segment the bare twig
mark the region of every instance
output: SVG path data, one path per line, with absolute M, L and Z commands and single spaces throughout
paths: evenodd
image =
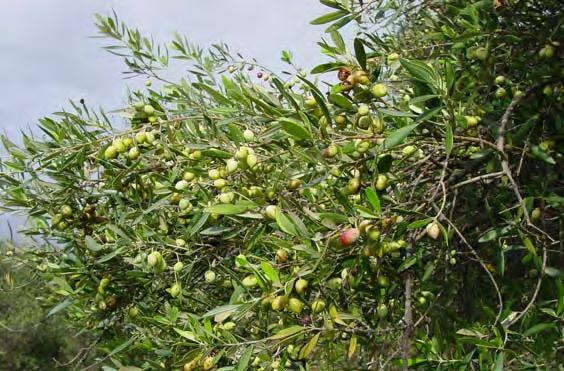
M 485 179 L 498 177 L 504 174 L 505 173 L 501 171 L 499 172 L 490 173 L 474 177 L 458 183 L 453 186 L 453 190 L 454 189 L 473 183 L 478 182 Z

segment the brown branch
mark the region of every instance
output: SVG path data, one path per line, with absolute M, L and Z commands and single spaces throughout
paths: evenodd
M 408 363 L 410 342 L 410 338 L 413 327 L 413 319 L 411 299 L 413 280 L 413 274 L 409 269 L 406 274 L 405 285 L 405 312 L 404 317 L 405 327 L 402 340 L 402 351 L 403 369 L 407 371 L 408 369 Z
M 405 289 L 404 293 L 405 297 L 405 302 L 404 306 L 405 310 L 403 322 L 405 327 L 403 334 L 401 347 L 403 366 L 403 370 L 408 371 L 408 364 L 410 343 L 410 339 L 413 329 L 412 295 L 413 281 L 414 278 L 411 269 L 407 269 L 405 275 Z M 422 232 L 419 236 L 410 238 L 406 253 L 406 259 L 409 259 L 412 253 L 414 243 L 424 235 Z

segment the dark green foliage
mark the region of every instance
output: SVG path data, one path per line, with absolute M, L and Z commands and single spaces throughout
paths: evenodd
M 31 261 L 23 262 L 21 258 L 25 253 L 12 247 L 10 243 L 0 243 L 0 370 L 67 370 L 77 363 L 64 365 L 76 356 L 80 356 L 81 360 L 88 357 L 88 353 L 84 354 L 82 348 L 88 347 L 87 337 L 82 336 L 76 337 L 76 331 L 62 313 L 46 318 L 49 308 L 42 304 L 45 300 L 45 296 L 49 296 L 51 289 L 43 277 L 28 265 Z

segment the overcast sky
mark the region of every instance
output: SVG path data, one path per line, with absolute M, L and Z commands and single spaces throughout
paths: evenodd
M 314 0 L 159 0 L 116 0 L 110 1 L 88 0 L 0 0 L 0 48 L 1 52 L 0 65 L 0 127 L 11 135 L 27 125 L 34 125 L 37 118 L 60 109 L 70 99 L 85 98 L 92 106 L 102 106 L 108 109 L 119 107 L 124 101 L 127 82 L 120 73 L 125 69 L 121 60 L 100 49 L 105 40 L 88 38 L 96 34 L 93 19 L 93 13 L 109 14 L 113 8 L 130 27 L 138 27 L 143 33 L 153 35 L 158 40 L 167 41 L 174 30 L 187 35 L 191 41 L 203 46 L 223 40 L 235 51 L 241 51 L 246 55 L 253 56 L 266 65 L 281 69 L 280 50 L 291 49 L 298 64 L 310 67 L 323 60 L 316 43 L 323 31 L 323 27 L 309 25 L 310 20 L 328 10 Z
M 284 67 L 280 59 L 280 50 L 291 50 L 298 65 L 309 68 L 325 60 L 316 44 L 323 32 L 324 27 L 308 25 L 310 20 L 330 10 L 319 4 L 316 0 L 149 0 L 0 0 L 0 130 L 15 139 L 20 129 L 33 128 L 38 118 L 68 106 L 68 100 L 84 98 L 90 106 L 111 110 L 122 106 L 125 102 L 127 85 L 133 81 L 123 79 L 124 65 L 120 59 L 102 50 L 105 40 L 89 38 L 97 33 L 93 21 L 94 13 L 110 14 L 112 9 L 131 27 L 138 27 L 143 34 L 154 36 L 156 40 L 167 41 L 174 30 L 186 35 L 190 41 L 203 46 L 220 41 L 226 42 L 233 51 L 240 51 L 246 56 L 253 56 L 263 64 L 277 71 Z M 0 219 L 0 238 L 6 237 L 6 217 Z

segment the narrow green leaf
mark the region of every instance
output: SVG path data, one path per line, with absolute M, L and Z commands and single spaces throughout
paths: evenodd
M 344 9 L 342 5 L 339 3 L 333 0 L 319 0 L 320 3 L 326 6 L 337 9 Z
M 435 94 L 429 94 L 427 95 L 423 95 L 412 98 L 409 102 L 409 103 L 414 105 L 425 102 L 428 100 L 439 97 Z
M 535 255 L 537 255 L 537 252 L 531 240 L 527 237 L 522 234 L 521 233 L 521 237 L 524 245 L 527 249 L 530 252 Z
M 453 132 L 452 128 L 450 124 L 447 124 L 445 136 L 445 147 L 447 155 L 450 155 L 451 151 L 452 151 L 454 142 L 453 141 L 454 139 Z
M 248 366 L 252 356 L 253 352 L 253 346 L 249 346 L 245 351 L 239 360 L 238 364 L 237 365 L 236 371 L 244 371 L 248 369 Z
M 324 220 L 330 220 L 336 223 L 347 223 L 349 220 L 347 216 L 345 215 L 334 213 L 320 213 L 319 215 L 320 219 Z
M 287 118 L 280 118 L 278 121 L 282 129 L 287 133 L 299 139 L 307 140 L 311 140 L 312 136 L 310 132 L 303 126 L 303 124 L 295 120 Z
M 342 18 L 337 21 L 327 28 L 327 29 L 324 31 L 328 33 L 336 31 L 343 27 L 353 20 L 356 17 L 353 15 L 349 15 L 347 16 Z
M 432 261 L 428 262 L 425 268 L 425 270 L 421 280 L 422 282 L 426 282 L 431 276 L 434 271 L 435 265 L 436 264 Z
M 303 81 L 310 87 L 312 95 L 314 96 L 314 98 L 320 107 L 328 123 L 331 123 L 331 114 L 325 102 L 324 96 L 321 92 L 317 87 L 317 86 L 304 77 L 298 76 L 298 77 Z
M 280 92 L 293 107 L 298 112 L 300 111 L 298 103 L 295 100 L 292 96 L 284 86 L 284 84 L 276 77 L 275 77 L 271 80 Z
M 289 218 L 282 212 L 278 212 L 276 216 L 276 221 L 281 230 L 289 234 L 294 236 L 298 236 L 298 232 L 297 232 L 296 228 Z
M 354 110 L 354 107 L 352 102 L 348 99 L 342 95 L 338 94 L 331 94 L 328 99 L 332 103 L 342 108 L 349 110 Z
M 502 351 L 500 351 L 496 358 L 495 364 L 494 367 L 494 371 L 503 371 L 504 369 L 504 352 Z
M 555 323 L 540 323 L 533 326 L 526 330 L 523 334 L 525 336 L 531 336 L 545 330 L 558 328 L 557 327 Z
M 456 75 L 455 64 L 449 61 L 446 61 L 444 67 L 445 79 L 447 83 L 447 88 L 450 94 L 450 91 L 451 93 L 453 87 L 456 80 Z
M 209 236 L 216 236 L 224 234 L 229 231 L 232 230 L 232 227 L 220 226 L 212 226 L 200 232 L 200 235 Z
M 196 336 L 193 332 L 182 330 L 178 328 L 174 328 L 174 331 L 180 335 L 181 336 L 193 342 L 199 343 L 199 342 L 196 337 Z
M 415 229 L 423 227 L 429 224 L 433 219 L 434 218 L 430 217 L 428 218 L 427 218 L 415 221 L 411 223 L 407 226 L 407 229 Z
M 397 117 L 417 117 L 417 115 L 409 112 L 407 112 L 395 110 L 381 108 L 380 110 L 379 108 L 379 112 L 388 116 Z
M 469 329 L 463 328 L 456 331 L 456 334 L 461 335 L 467 337 L 473 337 L 477 338 L 482 339 L 486 337 L 486 335 L 476 330 L 472 329 Z
M 544 151 L 537 145 L 532 145 L 531 150 L 532 154 L 537 158 L 548 163 L 549 164 L 554 165 L 557 163 L 556 162 L 553 157 L 548 154 Z
M 432 87 L 436 86 L 436 77 L 437 75 L 433 68 L 422 61 L 405 59 L 401 58 L 400 61 L 401 65 L 407 70 L 414 79 L 421 81 L 426 83 Z
M 86 236 L 85 239 L 86 246 L 90 251 L 97 252 L 103 249 L 103 246 L 101 245 L 90 236 Z
M 280 282 L 278 272 L 275 268 L 273 268 L 268 262 L 264 261 L 266 262 L 261 262 L 260 266 L 262 270 L 268 278 L 272 283 L 276 284 Z
M 275 340 L 283 339 L 300 333 L 304 331 L 306 329 L 305 328 L 301 326 L 296 325 L 281 330 L 277 333 L 276 334 L 269 337 L 268 339 Z
M 344 52 L 346 51 L 346 45 L 344 40 L 341 34 L 336 30 L 330 32 L 330 35 L 336 47 L 339 51 Z
M 308 341 L 308 343 L 301 348 L 298 355 L 299 359 L 306 359 L 311 353 L 316 346 L 318 342 L 321 333 L 319 332 L 313 337 Z
M 112 259 L 123 252 L 127 249 L 127 246 L 122 246 L 96 260 L 96 263 L 99 264 L 106 262 Z
M 46 314 L 46 318 L 47 318 L 61 311 L 74 303 L 74 301 L 70 299 L 67 299 L 62 302 L 58 304 L 54 307 Z
M 227 105 L 231 105 L 232 104 L 231 100 L 230 100 L 224 96 L 219 92 L 209 86 L 202 83 L 193 83 L 192 85 L 198 89 L 203 90 L 204 90 L 219 103 Z
M 333 62 L 331 63 L 326 63 L 315 66 L 310 72 L 312 74 L 318 74 L 337 70 L 346 65 L 343 63 Z
M 355 38 L 354 43 L 355 56 L 359 64 L 363 70 L 366 70 L 366 54 L 362 40 L 358 38 Z
M 347 353 L 347 358 L 350 359 L 351 359 L 355 352 L 357 347 L 357 338 L 355 334 L 354 333 L 351 337 Z
M 248 201 L 242 201 L 236 204 L 220 204 L 209 206 L 204 210 L 208 213 L 212 213 L 222 215 L 234 215 L 243 213 L 257 206 L 255 204 Z
M 199 232 L 199 231 L 205 224 L 210 215 L 210 213 L 201 213 L 198 218 L 197 215 L 193 218 L 193 223 L 188 229 L 190 237 L 191 236 L 192 236 Z
M 397 271 L 400 273 L 406 270 L 415 264 L 417 260 L 417 257 L 415 256 L 411 256 L 411 257 L 405 260 L 400 266 Z
M 369 202 L 374 210 L 379 214 L 381 213 L 381 207 L 380 200 L 378 196 L 376 191 L 371 187 L 365 189 L 364 192 Z
M 201 151 L 201 152 L 203 156 L 211 157 L 215 158 L 228 159 L 233 157 L 233 154 L 222 150 L 214 149 L 209 149 Z
M 348 14 L 345 10 L 339 10 L 337 11 L 325 14 L 316 18 L 310 22 L 310 24 L 315 25 L 319 25 L 328 23 L 334 21 L 343 17 Z
M 483 243 L 491 241 L 496 239 L 499 235 L 499 231 L 496 229 L 491 229 L 482 235 L 482 237 L 480 237 L 478 241 L 479 243 Z
M 230 305 L 225 305 L 217 307 L 209 311 L 202 315 L 202 318 L 209 317 L 214 317 L 215 321 L 217 322 L 221 322 L 225 319 L 230 315 L 240 309 L 242 305 L 240 304 L 234 304 Z M 217 320 L 220 319 L 222 320 Z
M 106 357 L 107 358 L 109 358 L 122 351 L 125 349 L 135 341 L 137 339 L 134 337 L 132 337 L 117 347 L 112 350 Z
M 394 147 L 402 142 L 419 124 L 411 124 L 398 129 L 387 136 L 384 143 L 384 147 L 388 149 Z

